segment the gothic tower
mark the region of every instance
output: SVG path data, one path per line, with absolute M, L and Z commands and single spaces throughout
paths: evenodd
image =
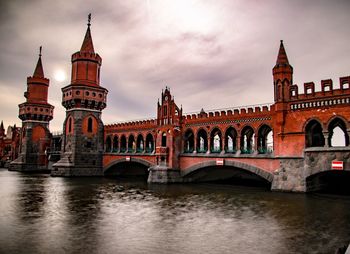
M 53 165 L 53 169 L 51 173 L 54 176 L 92 176 L 103 175 L 102 162 L 104 142 L 104 127 L 101 118 L 102 110 L 106 107 L 107 89 L 100 86 L 100 70 L 102 59 L 97 53 L 95 53 L 90 29 L 90 25 L 91 14 L 89 14 L 87 31 L 80 50 L 72 55 L 72 63 L 71 84 L 62 89 L 63 96 L 62 99 L 62 104 L 66 109 L 66 117 L 63 126 L 63 136 L 61 154 L 61 159 Z
M 22 121 L 22 129 L 20 151 L 19 157 L 10 164 L 10 170 L 27 171 L 43 170 L 47 169 L 47 150 L 50 146 L 51 136 L 49 129 L 49 123 L 53 117 L 53 111 L 54 107 L 48 103 L 48 97 L 49 79 L 45 78 L 41 58 L 41 46 L 39 56 L 39 57 L 33 76 L 27 78 L 27 91 L 23 94 L 27 101 L 19 105 L 19 117 Z

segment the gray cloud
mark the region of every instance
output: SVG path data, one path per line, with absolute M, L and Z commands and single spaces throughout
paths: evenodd
M 103 114 L 104 121 L 109 122 L 154 116 L 156 112 L 156 101 L 165 85 L 169 85 L 178 105 L 182 104 L 185 111 L 235 106 L 243 104 L 253 104 L 273 101 L 273 90 L 271 69 L 275 63 L 280 39 L 284 39 L 289 59 L 294 68 L 294 82 L 300 85 L 304 82 L 313 81 L 319 85 L 321 79 L 332 78 L 337 85 L 339 77 L 349 75 L 350 35 L 348 31 L 350 2 L 338 0 L 332 1 L 320 0 L 270 1 L 244 0 L 237 1 L 223 0 L 176 0 L 156 0 L 102 1 L 84 0 L 64 1 L 30 0 L 0 1 L 2 12 L 0 16 L 0 101 L 2 110 L 0 118 L 4 120 L 5 124 L 20 123 L 17 104 L 24 101 L 23 93 L 26 88 L 26 77 L 32 75 L 37 59 L 39 45 L 44 45 L 43 60 L 45 74 L 50 80 L 49 100 L 55 107 L 55 117 L 51 124 L 51 129 L 60 131 L 65 112 L 61 104 L 61 88 L 69 83 L 68 79 L 64 82 L 55 81 L 54 76 L 55 70 L 60 69 L 70 76 L 70 55 L 79 50 L 86 30 L 86 18 L 88 13 L 92 11 L 92 33 L 95 49 L 103 58 L 102 73 L 102 85 L 109 90 L 108 105 Z

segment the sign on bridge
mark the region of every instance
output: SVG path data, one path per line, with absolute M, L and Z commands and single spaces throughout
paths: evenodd
M 343 161 L 332 161 L 332 169 L 335 170 L 343 170 Z

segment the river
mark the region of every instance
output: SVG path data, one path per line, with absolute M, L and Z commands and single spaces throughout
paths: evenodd
M 350 243 L 350 197 L 320 194 L 295 194 L 271 192 L 263 188 L 215 184 L 157 185 L 109 178 L 55 178 L 45 174 L 26 174 L 0 169 L 0 253 L 120 253 L 124 254 L 163 253 L 221 253 L 335 253 L 337 248 Z

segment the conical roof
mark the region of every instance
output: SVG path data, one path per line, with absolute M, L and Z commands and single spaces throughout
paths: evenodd
M 44 74 L 41 58 L 41 52 L 42 48 L 40 45 L 40 50 L 39 57 L 36 67 L 33 74 L 33 77 L 42 78 L 44 78 Z
M 276 65 L 276 66 L 281 65 L 289 65 L 289 63 L 287 55 L 283 44 L 283 40 L 280 41 L 280 46 L 277 58 Z
M 89 14 L 88 21 L 88 26 L 84 39 L 83 43 L 81 47 L 80 52 L 96 53 L 94 51 L 93 41 L 92 40 L 90 28 L 91 24 L 90 23 L 91 18 L 91 14 Z

